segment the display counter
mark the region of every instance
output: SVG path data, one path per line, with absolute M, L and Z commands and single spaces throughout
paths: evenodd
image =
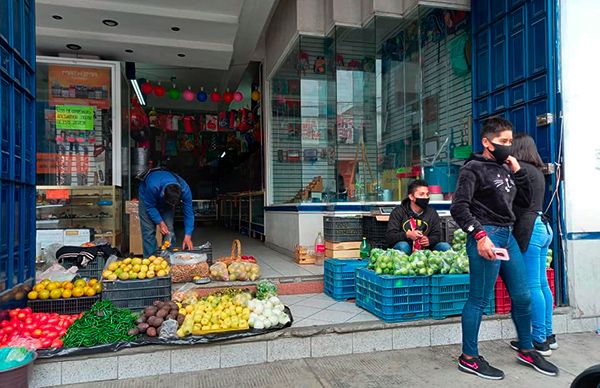
M 267 206 L 264 210 L 265 214 L 266 244 L 271 248 L 292 257 L 296 245 L 313 246 L 319 232 L 323 233 L 323 216 L 331 215 L 342 216 L 379 214 L 385 217 L 394 207 L 400 205 L 400 201 L 394 202 L 350 202 L 328 203 L 292 203 Z M 436 209 L 441 216 L 448 215 L 451 201 L 431 201 L 430 206 Z

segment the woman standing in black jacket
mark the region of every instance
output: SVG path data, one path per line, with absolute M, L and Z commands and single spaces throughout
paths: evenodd
M 526 171 L 531 180 L 533 197 L 529 207 L 514 206 L 516 221 L 514 227 L 514 235 L 522 252 L 526 270 L 526 278 L 531 297 L 532 333 L 533 344 L 536 350 L 544 356 L 548 356 L 552 353 L 552 349 L 557 349 L 558 345 L 552 330 L 552 320 L 553 298 L 548 283 L 546 273 L 546 258 L 548 250 L 553 238 L 553 232 L 542 211 L 545 188 L 545 180 L 541 169 L 544 165 L 536 147 L 534 140 L 528 135 L 520 133 L 515 135 L 513 145 L 513 156 L 519 160 L 522 169 Z M 511 346 L 515 346 L 515 342 L 511 342 Z

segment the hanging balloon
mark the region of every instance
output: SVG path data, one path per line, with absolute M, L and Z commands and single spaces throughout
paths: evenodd
M 154 88 L 150 82 L 144 82 L 141 86 L 141 90 L 144 94 L 148 95 L 152 92 Z
M 286 99 L 285 98 L 283 95 L 277 95 L 276 97 L 276 101 L 280 104 L 282 105 L 286 103 Z
M 232 93 L 228 90 L 224 93 L 223 98 L 224 102 L 228 104 L 232 102 L 234 97 L 233 98 L 233 93 Z
M 243 95 L 240 91 L 236 91 L 233 96 L 235 101 L 237 102 L 241 102 L 243 99 Z
M 207 95 L 205 91 L 204 93 L 204 89 L 203 86 L 199 92 L 198 92 L 196 97 L 199 102 L 204 102 L 206 101 L 208 96 Z
M 157 97 L 161 97 L 165 95 L 166 90 L 165 87 L 158 83 L 158 85 L 154 86 L 154 93 Z
M 184 100 L 188 101 L 192 101 L 195 99 L 195 95 L 193 91 L 190 89 L 192 88 L 188 86 L 188 89 L 185 90 L 182 95 L 183 95 Z
M 256 102 L 259 101 L 261 96 L 259 91 L 258 90 L 254 90 L 251 95 L 252 100 Z
M 180 98 L 181 94 L 181 92 L 177 89 L 174 87 L 168 91 L 168 95 L 170 99 L 174 100 L 178 100 Z
M 211 100 L 211 101 L 216 103 L 221 101 L 221 95 L 216 90 L 212 92 L 210 96 Z

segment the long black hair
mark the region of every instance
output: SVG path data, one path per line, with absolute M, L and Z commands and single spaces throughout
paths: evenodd
M 517 160 L 529 163 L 540 169 L 544 168 L 544 163 L 541 158 L 537 150 L 535 142 L 533 138 L 527 134 L 523 133 L 518 133 L 514 135 L 513 142 L 513 155 Z

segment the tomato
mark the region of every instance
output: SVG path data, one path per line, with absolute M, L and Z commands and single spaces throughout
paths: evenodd
M 27 316 L 24 321 L 26 325 L 27 324 L 31 324 L 34 323 L 34 318 L 31 316 Z
M 34 324 L 24 325 L 24 330 L 31 332 L 32 332 L 38 328 L 37 325 Z
M 43 332 L 39 329 L 36 329 L 31 332 L 33 338 L 37 338 L 41 337 Z
M 62 340 L 57 338 L 57 339 L 54 340 L 51 345 L 52 348 L 62 348 L 63 346 L 63 342 Z
M 65 329 L 61 329 L 59 332 L 59 337 L 64 337 L 66 333 L 67 330 Z
M 11 321 L 9 320 L 4 320 L 0 322 L 0 327 L 7 327 L 11 325 Z
M 2 330 L 3 332 L 7 334 L 11 333 L 15 331 L 15 328 L 14 327 L 9 325 L 9 326 L 4 327 Z
M 23 331 L 20 336 L 26 338 L 30 338 L 32 337 L 32 333 L 28 331 Z
M 47 323 L 50 325 L 53 325 L 55 328 L 57 324 L 58 326 L 59 321 L 59 318 L 54 317 L 50 317 L 52 318 L 49 318 Z
M 32 312 L 31 308 L 27 307 L 27 308 L 22 309 L 23 312 L 27 314 L 32 314 Z
M 10 310 L 9 313 L 10 318 L 16 318 L 19 313 L 18 309 L 13 309 L 15 310 Z
M 48 316 L 44 315 L 40 315 L 42 316 L 37 317 L 38 322 L 42 323 L 46 323 L 48 320 L 49 319 Z
M 59 333 L 56 331 L 49 331 L 44 334 L 44 336 L 46 339 L 50 339 L 53 340 L 59 337 Z
M 23 312 L 19 312 L 17 316 L 18 319 L 22 321 L 23 321 L 27 318 L 27 314 Z
M 42 339 L 40 346 L 40 348 L 49 348 L 51 346 L 52 342 L 52 340 L 48 339 Z

